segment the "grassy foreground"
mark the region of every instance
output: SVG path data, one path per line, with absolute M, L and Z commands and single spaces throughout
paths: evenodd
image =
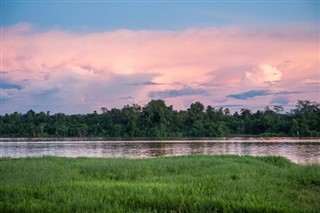
M 196 155 L 191 156 L 144 159 L 107 159 L 85 158 L 67 158 L 51 157 L 18 159 L 0 158 L 0 212 L 320 212 L 320 165 L 303 166 L 294 164 L 281 157 L 250 157 L 228 156 L 210 156 Z

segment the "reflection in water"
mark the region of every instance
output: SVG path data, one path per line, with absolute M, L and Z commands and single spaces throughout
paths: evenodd
M 274 155 L 283 156 L 297 163 L 320 163 L 320 141 L 307 142 L 301 141 L 290 142 L 288 141 L 277 142 L 271 141 L 245 141 L 247 140 L 239 141 L 239 139 L 236 141 L 186 141 L 161 141 L 163 142 L 148 141 L 130 142 L 126 141 L 114 142 L 106 141 L 50 142 L 0 142 L 0 157 L 13 157 L 46 156 L 59 156 L 76 157 L 80 156 L 91 157 L 114 157 L 137 158 L 144 158 L 164 156 L 173 156 L 195 154 L 209 154 L 213 155 L 220 154 L 245 155 L 262 156 Z

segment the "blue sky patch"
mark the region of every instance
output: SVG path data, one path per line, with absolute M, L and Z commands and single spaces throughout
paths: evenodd
M 230 98 L 231 98 L 243 100 L 247 100 L 252 98 L 260 96 L 275 95 L 284 95 L 295 94 L 302 93 L 299 91 L 286 91 L 272 92 L 269 90 L 252 90 L 242 93 L 235 94 L 231 94 L 225 97 Z
M 245 100 L 259 96 L 264 96 L 272 94 L 269 90 L 251 90 L 243 93 L 233 94 L 226 96 L 228 98 L 233 98 L 238 99 Z
M 9 83 L 5 80 L 1 80 L 0 87 L 2 89 L 15 89 L 20 90 L 24 87 L 20 86 L 22 85 Z
M 178 90 L 172 90 L 156 91 L 150 92 L 149 95 L 150 98 L 170 98 L 182 96 L 200 95 L 205 95 L 208 93 L 204 90 L 200 89 L 194 89 L 190 87 L 188 87 Z

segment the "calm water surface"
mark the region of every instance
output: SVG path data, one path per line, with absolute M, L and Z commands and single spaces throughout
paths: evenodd
M 252 139 L 233 138 L 222 140 L 202 140 L 198 141 L 194 140 L 168 141 L 20 141 L 10 141 L 10 139 L 0 142 L 0 157 L 11 157 L 16 158 L 23 157 L 46 156 L 58 156 L 77 157 L 81 156 L 88 157 L 114 157 L 137 158 L 146 158 L 164 156 L 172 156 L 196 154 L 208 154 L 212 155 L 225 154 L 241 155 L 264 156 L 274 155 L 279 156 L 283 156 L 294 162 L 302 164 L 311 163 L 316 163 L 320 164 L 320 139 L 304 139 L 304 140 L 285 138 L 269 139 Z

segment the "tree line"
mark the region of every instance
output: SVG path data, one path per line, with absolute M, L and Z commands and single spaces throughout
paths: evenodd
M 255 113 L 248 109 L 243 109 L 239 112 L 231 114 L 229 108 L 222 108 L 216 109 L 211 106 L 205 107 L 202 103 L 198 102 L 192 103 L 188 109 L 179 111 L 174 110 L 172 106 L 167 106 L 164 100 L 152 100 L 143 107 L 136 104 L 124 106 L 122 109 L 113 108 L 109 110 L 103 106 L 100 113 L 95 112 L 87 114 L 81 114 L 67 115 L 63 113 L 58 113 L 51 115 L 49 111 L 37 113 L 31 110 L 24 114 L 16 112 L 10 114 L 0 115 L 0 137 L 120 137 L 124 138 L 137 137 L 170 137 L 174 138 L 191 137 L 216 137 L 239 136 L 284 136 L 307 137 L 320 137 L 320 103 L 300 99 L 294 109 L 284 114 L 282 106 L 267 107 L 262 110 L 257 110 Z

